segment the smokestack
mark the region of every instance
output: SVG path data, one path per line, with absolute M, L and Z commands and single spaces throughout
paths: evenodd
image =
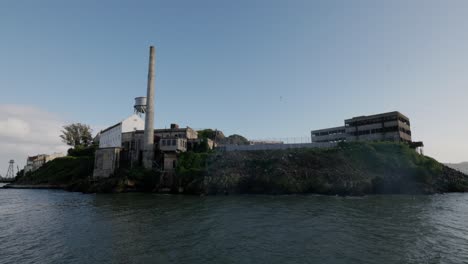
M 155 63 L 155 46 L 150 46 L 149 68 L 148 71 L 147 97 L 147 103 L 145 119 L 144 145 L 143 160 L 143 166 L 148 169 L 152 169 L 152 163 L 154 159 L 154 99 L 154 95 Z

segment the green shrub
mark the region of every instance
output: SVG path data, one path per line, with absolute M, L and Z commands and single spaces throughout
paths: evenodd
M 95 152 L 97 147 L 95 146 L 83 147 L 85 146 L 76 146 L 78 147 L 68 149 L 68 156 L 78 157 L 87 156 L 94 156 Z

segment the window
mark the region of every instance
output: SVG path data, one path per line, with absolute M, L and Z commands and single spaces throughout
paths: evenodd
M 172 141 L 172 145 L 175 146 L 176 144 L 176 140 L 174 138 Z

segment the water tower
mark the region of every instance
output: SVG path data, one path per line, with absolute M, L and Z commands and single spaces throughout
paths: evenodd
M 9 163 L 9 165 L 7 173 L 5 177 L 5 178 L 9 179 L 7 178 L 13 178 L 15 177 L 14 172 L 14 160 L 10 160 Z
M 135 113 L 141 116 L 141 115 L 146 113 L 147 107 L 147 101 L 146 97 L 136 97 L 135 100 L 134 109 Z

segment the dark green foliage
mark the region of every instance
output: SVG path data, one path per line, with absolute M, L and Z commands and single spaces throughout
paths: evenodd
M 209 151 L 210 149 L 209 150 L 208 140 L 206 138 L 202 138 L 200 141 L 200 142 L 193 144 L 192 149 L 189 149 L 189 151 L 200 153 L 205 153 Z
M 92 175 L 94 164 L 94 157 L 82 156 L 84 157 L 67 157 L 57 158 L 45 164 L 40 168 L 32 173 L 28 173 L 22 177 L 18 177 L 16 183 L 33 184 L 44 184 L 65 185 L 77 180 L 87 179 Z
M 433 159 L 420 155 L 404 144 L 385 142 L 340 143 L 337 148 L 323 149 L 299 149 L 283 150 L 232 152 L 214 155 L 210 161 L 211 165 L 205 179 L 206 190 L 211 193 L 227 192 L 250 193 L 310 193 L 352 195 L 359 195 L 375 193 L 427 193 L 442 192 L 452 190 L 468 190 L 468 177 L 447 168 Z
M 203 129 L 205 130 L 201 130 L 197 131 L 199 139 L 200 138 L 206 139 L 207 138 L 212 140 L 216 142 L 217 143 L 225 145 L 248 145 L 249 141 L 244 137 L 240 135 L 236 134 L 231 135 L 227 137 L 224 136 L 223 132 L 217 130 L 207 129 Z
M 86 147 L 91 145 L 92 143 L 92 130 L 89 125 L 84 124 L 80 123 L 76 123 L 68 125 L 67 125 L 63 127 L 62 134 L 60 137 L 64 143 L 73 147 L 81 146 L 85 146 Z
M 205 130 L 201 130 L 197 131 L 198 135 L 198 138 L 207 138 L 212 140 L 216 142 L 219 142 L 225 139 L 224 133 L 222 131 L 210 129 L 203 129 Z
M 137 167 L 130 169 L 126 169 L 123 174 L 123 175 L 127 175 L 127 179 L 134 181 L 135 185 L 136 190 L 147 191 L 152 191 L 156 189 L 158 187 L 160 178 L 160 173 L 153 170 L 149 170 L 142 167 Z
M 68 150 L 69 156 L 58 158 L 55 159 L 46 163 L 36 171 L 27 173 L 17 178 L 16 183 L 21 184 L 41 184 L 54 185 L 71 186 L 75 188 L 77 186 L 82 187 L 87 184 L 92 176 L 94 165 L 94 155 L 96 147 L 92 146 L 86 147 L 82 146 L 78 146 Z
M 25 172 L 24 174 L 24 169 L 21 169 L 21 170 L 17 172 L 16 177 L 16 178 L 24 176 Z
M 207 159 L 210 154 L 206 153 L 187 152 L 181 154 L 177 163 L 176 172 L 179 182 L 180 186 L 184 188 L 184 192 L 189 193 L 199 193 L 203 191 L 204 187 L 204 176 L 206 172 L 206 165 Z
M 184 193 L 262 193 L 273 194 L 306 193 L 354 195 L 389 193 L 406 193 L 410 194 L 461 191 L 468 191 L 468 176 L 442 165 L 433 159 L 418 154 L 405 144 L 386 142 L 370 142 L 368 143 L 340 143 L 338 147 L 326 149 L 300 149 L 257 151 L 217 152 L 197 152 L 191 151 L 180 154 L 177 165 L 173 191 L 181 187 Z M 94 158 L 83 153 L 94 153 L 89 149 L 77 149 L 70 154 L 77 155 L 55 159 L 34 172 L 16 178 L 18 184 L 52 184 L 67 185 L 68 189 L 91 192 L 152 191 L 159 189 L 161 173 L 141 168 L 121 168 L 110 178 L 101 179 L 97 182 L 89 181 L 88 177 L 92 174 Z
M 205 170 L 206 166 L 206 160 L 209 154 L 207 153 L 187 152 L 180 154 L 179 159 L 177 165 L 176 172 L 179 174 L 183 174 L 190 170 Z
M 198 138 L 208 138 L 212 140 L 214 140 L 216 136 L 216 131 L 215 131 L 211 129 L 203 129 L 205 130 L 201 130 L 197 131 L 198 134 Z
M 93 146 L 84 147 L 86 146 L 76 146 L 78 147 L 68 149 L 68 156 L 78 157 L 87 156 L 94 156 L 97 146 L 91 145 Z
M 240 135 L 234 134 L 235 135 L 231 135 L 226 138 L 225 139 L 222 143 L 224 144 L 231 145 L 249 145 L 250 143 L 246 138 Z

